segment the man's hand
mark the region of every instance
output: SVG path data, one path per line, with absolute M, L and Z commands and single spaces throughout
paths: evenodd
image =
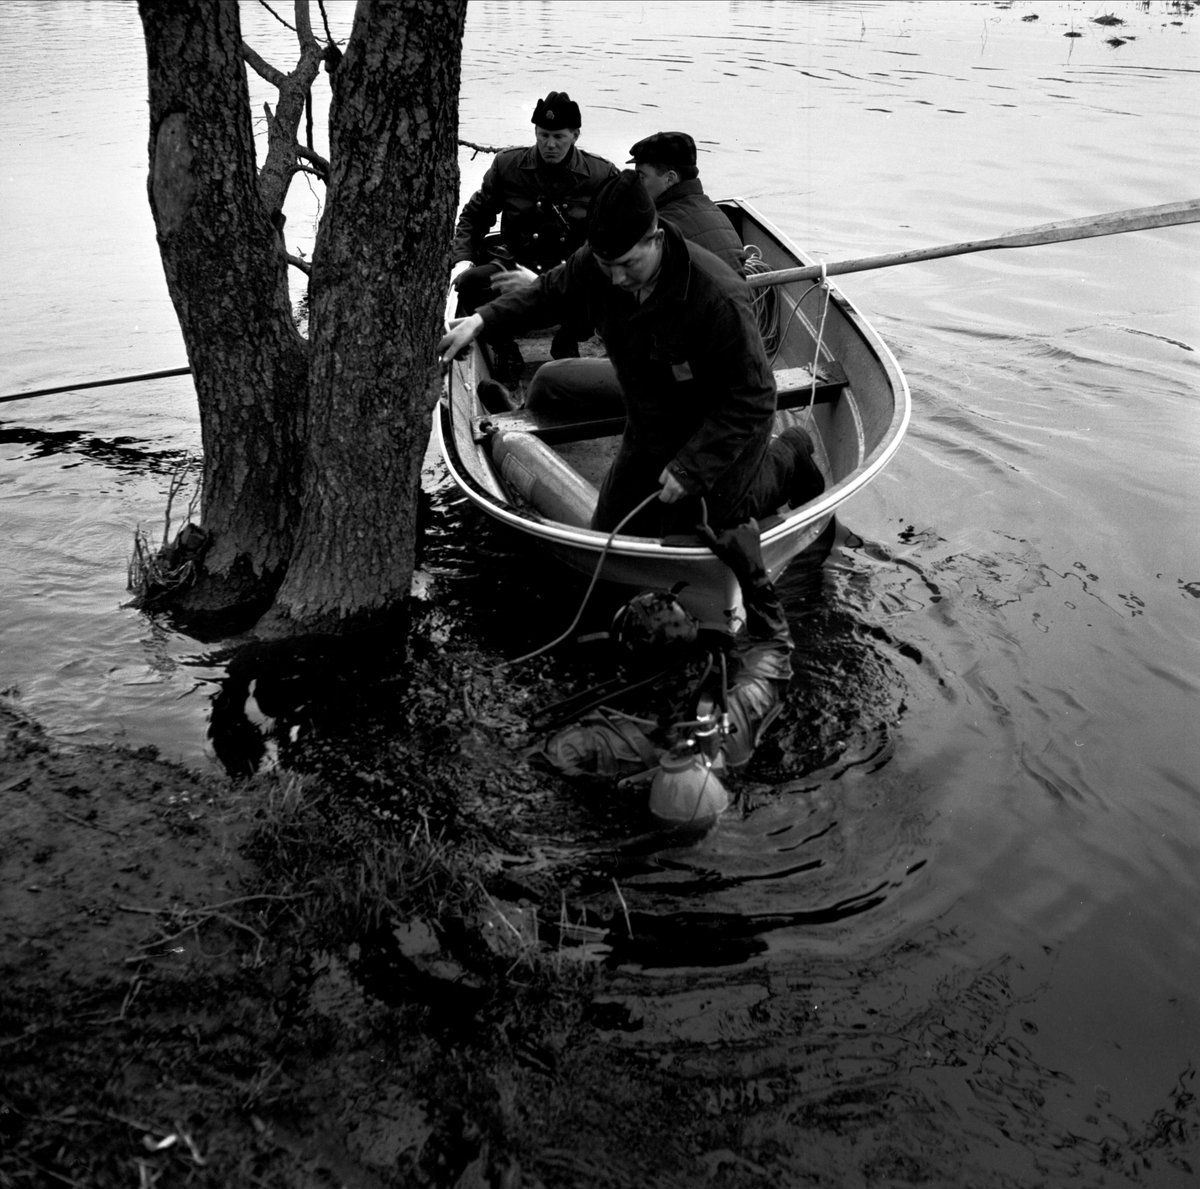
M 518 265 L 513 270 L 497 272 L 491 279 L 492 287 L 501 294 L 525 288 L 532 284 L 538 279 L 538 275 L 531 270 Z
M 438 343 L 438 350 L 442 364 L 448 363 L 467 347 L 479 334 L 483 328 L 483 320 L 477 313 L 464 318 L 453 320 L 449 323 L 449 330 Z
M 664 468 L 659 477 L 659 481 L 662 486 L 658 497 L 660 501 L 669 504 L 675 503 L 686 495 L 685 489 L 669 468 Z
M 455 290 L 459 289 L 462 274 L 473 267 L 471 261 L 461 261 L 452 266 L 450 278 L 451 284 Z

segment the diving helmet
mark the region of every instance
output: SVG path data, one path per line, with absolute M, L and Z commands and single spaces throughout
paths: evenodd
M 628 652 L 638 652 L 650 648 L 661 651 L 672 650 L 694 643 L 697 637 L 699 624 L 670 593 L 663 591 L 641 592 L 618 610 L 613 619 L 611 629 L 612 638 Z

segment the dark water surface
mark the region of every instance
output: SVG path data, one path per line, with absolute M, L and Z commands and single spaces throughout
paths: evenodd
M 701 843 L 665 848 L 630 841 L 643 828 L 581 798 L 529 845 L 569 873 L 571 910 L 601 929 L 621 974 L 597 1015 L 614 1039 L 705 1090 L 742 1152 L 762 1152 L 799 1183 L 1191 1184 L 1199 1153 L 1195 1071 L 1200 1058 L 1200 693 L 1197 449 L 1200 444 L 1200 228 L 1193 226 L 861 274 L 842 283 L 898 355 L 915 397 L 911 430 L 887 473 L 847 508 L 818 592 L 796 574 L 785 579 L 801 651 L 794 699 L 741 785 L 744 803 Z M 1200 187 L 1200 25 L 1173 4 L 491 4 L 469 9 L 461 135 L 487 145 L 524 142 L 535 97 L 565 87 L 584 107 L 583 145 L 618 161 L 648 131 L 680 127 L 697 137 L 708 192 L 746 197 L 809 250 L 830 259 L 971 239 L 1026 225 L 1195 197 Z M 58 735 L 147 743 L 194 764 L 214 762 L 206 730 L 225 667 L 197 646 L 120 607 L 132 527 L 159 525 L 170 469 L 199 443 L 194 401 L 186 378 L 0 405 L 0 680 Z M 2 391 L 173 366 L 185 360 L 146 209 L 144 63 L 132 4 L 7 3 L 0 26 L 6 73 L 0 201 L 6 248 Z M 580 585 L 543 570 L 454 498 L 433 455 L 425 473 L 438 528 L 426 558 L 437 600 L 525 609 L 489 639 L 508 655 L 543 642 Z M 288 33 L 255 4 L 242 17 L 251 43 L 286 62 Z M 487 161 L 463 151 L 463 196 L 475 188 Z M 851 1138 L 871 1134 L 874 1164 L 859 1162 Z M 289 227 L 313 217 L 300 193 Z M 1103 29 L 1091 19 L 1107 10 L 1127 24 Z

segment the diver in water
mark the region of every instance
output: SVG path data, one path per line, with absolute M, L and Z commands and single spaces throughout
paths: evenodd
M 696 530 L 739 580 L 746 612 L 746 630 L 731 639 L 718 632 L 720 643 L 702 642 L 698 624 L 669 593 L 651 592 L 639 595 L 616 613 L 612 633 L 622 647 L 636 655 L 654 654 L 657 660 L 684 663 L 708 643 L 709 662 L 703 677 L 682 704 L 677 701 L 656 721 L 601 707 L 551 736 L 540 749 L 552 765 L 568 775 L 608 778 L 623 784 L 652 779 L 648 809 L 661 822 L 676 827 L 706 827 L 730 804 L 720 776 L 745 764 L 778 712 L 791 677 L 792 639 L 780 600 L 766 573 L 756 521 L 715 533 L 705 524 Z

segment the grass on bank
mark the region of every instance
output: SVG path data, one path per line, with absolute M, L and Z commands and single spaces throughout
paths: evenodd
M 525 1140 L 504 1069 L 540 1067 L 545 1036 L 569 1036 L 588 1001 L 594 973 L 514 924 L 497 924 L 500 906 L 486 889 L 489 855 L 499 838 L 497 821 L 481 818 L 481 791 L 509 777 L 498 753 L 479 769 L 462 757 L 458 719 L 465 682 L 483 696 L 494 690 L 494 674 L 457 655 L 415 665 L 409 688 L 419 701 L 418 729 L 365 743 L 371 754 L 348 756 L 340 773 L 266 775 L 237 783 L 217 782 L 195 822 L 199 801 L 159 813 L 157 830 L 215 850 L 216 834 L 232 838 L 249 871 L 236 887 L 191 902 L 147 907 L 144 944 L 101 969 L 77 963 L 66 980 L 39 980 L 32 966 L 0 994 L 0 1189 L 31 1185 L 108 1185 L 288 1186 L 311 1181 L 314 1168 L 364 1183 L 447 1185 L 480 1160 L 495 1174 Z M 386 816 L 371 811 L 353 791 L 379 788 L 386 773 L 393 794 Z M 375 1117 L 408 1119 L 404 1136 L 365 1136 Z M 129 835 L 124 843 L 139 854 L 153 839 Z M 464 710 L 462 730 L 480 731 L 479 721 Z M 82 780 L 73 754 L 70 783 Z

